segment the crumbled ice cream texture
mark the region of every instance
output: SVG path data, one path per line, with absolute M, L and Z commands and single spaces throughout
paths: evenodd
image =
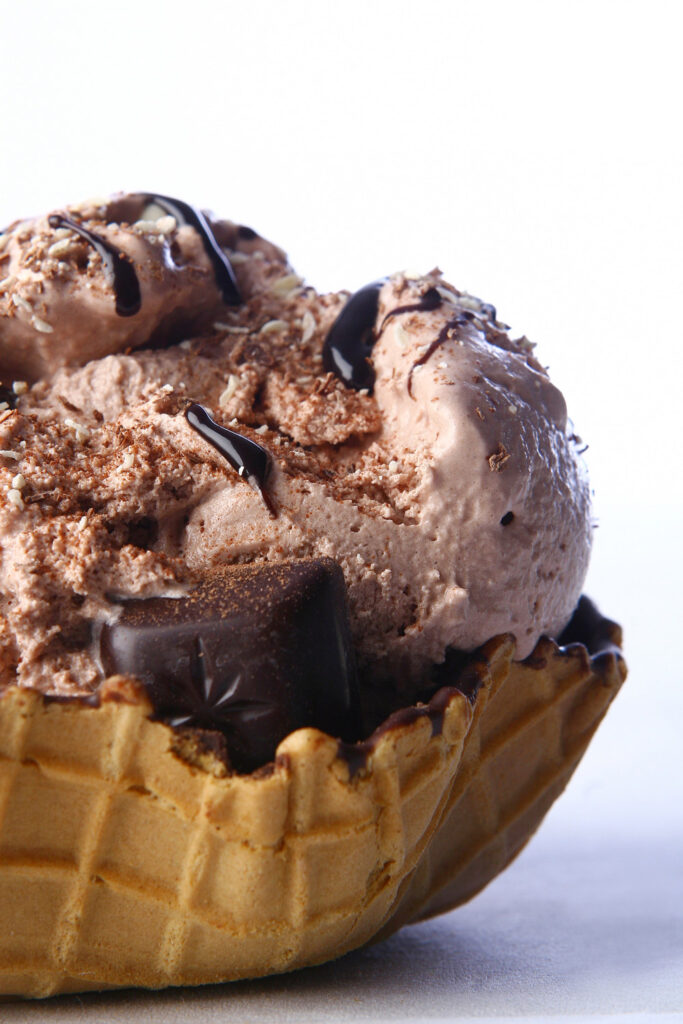
M 445 283 L 437 270 L 421 277 L 396 274 L 381 286 L 372 360 L 377 380 L 372 394 L 352 390 L 322 367 L 324 336 L 348 299 L 348 293 L 319 295 L 294 274 L 281 250 L 231 222 L 211 220 L 215 235 L 232 264 L 244 302 L 236 307 L 224 304 L 197 231 L 131 196 L 66 211 L 131 256 L 141 282 L 142 306 L 134 317 L 116 315 L 112 286 L 97 252 L 71 230 L 51 228 L 46 217 L 14 224 L 0 238 L 0 380 L 12 399 L 0 413 L 2 599 L 0 606 L 0 687 L 14 682 L 66 695 L 94 689 L 103 679 L 91 638 L 97 623 L 115 616 L 123 598 L 182 594 L 204 571 L 221 564 L 331 555 L 342 566 L 348 586 L 353 632 L 364 681 L 416 692 L 449 647 L 471 650 L 498 633 L 515 633 L 518 657 L 528 656 L 540 634 L 558 635 L 575 607 L 586 571 L 591 539 L 589 492 L 562 397 L 523 339 L 513 340 L 490 308 Z M 273 461 L 267 488 L 278 513 L 273 518 L 259 493 L 190 427 L 183 414 L 190 401 L 202 403 L 217 420 L 264 446 Z M 384 317 L 399 307 L 418 303 L 429 288 L 440 289 L 441 306 Z

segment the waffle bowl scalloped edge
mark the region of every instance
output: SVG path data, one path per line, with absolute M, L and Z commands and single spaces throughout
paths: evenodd
M 260 976 L 324 962 L 418 920 L 457 906 L 482 888 L 518 854 L 567 782 L 625 675 L 618 626 L 594 616 L 591 640 L 559 646 L 544 637 L 525 662 L 513 662 L 514 643 L 511 637 L 495 637 L 469 659 L 453 687 L 441 689 L 429 704 L 395 713 L 364 743 L 347 746 L 314 729 L 299 729 L 280 744 L 274 764 L 247 776 L 227 774 L 209 751 L 196 751 L 191 764 L 170 727 L 152 720 L 143 691 L 118 678 L 103 686 L 98 701 L 52 700 L 28 689 L 10 688 L 0 702 L 0 994 L 42 997 L 59 993 L 129 986 L 192 985 Z

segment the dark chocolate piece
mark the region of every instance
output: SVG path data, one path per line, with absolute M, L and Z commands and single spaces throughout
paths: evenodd
M 48 224 L 54 228 L 65 227 L 75 232 L 91 245 L 102 258 L 105 274 L 109 279 L 115 292 L 116 312 L 121 317 L 133 316 L 139 312 L 141 305 L 141 296 L 139 283 L 133 263 L 128 255 L 100 236 L 88 230 L 70 218 L 59 214 L 54 214 L 48 217 Z
M 178 224 L 191 226 L 199 233 L 205 252 L 212 265 L 217 286 L 225 303 L 233 306 L 242 304 L 243 300 L 237 284 L 233 269 L 229 260 L 221 248 L 207 219 L 201 211 L 185 202 L 165 195 L 146 193 L 145 198 L 159 206 L 175 218 Z
M 192 403 L 185 411 L 186 418 L 191 426 L 210 444 L 225 457 L 238 474 L 258 490 L 271 515 L 276 516 L 275 507 L 265 487 L 270 467 L 270 457 L 267 451 L 255 442 L 240 434 L 216 423 L 205 408 L 197 403 Z
M 106 673 L 134 676 L 146 687 L 157 717 L 176 728 L 186 727 L 217 731 L 225 736 L 231 764 L 239 771 L 251 771 L 272 759 L 279 741 L 298 727 L 313 726 L 349 742 L 358 738 L 358 697 L 355 664 L 349 629 L 344 578 L 339 566 L 329 558 L 269 565 L 231 566 L 211 573 L 186 597 L 178 599 L 157 598 L 125 602 L 120 619 L 102 627 L 100 639 L 101 660 Z
M 325 340 L 323 351 L 323 365 L 325 370 L 338 376 L 347 386 L 356 390 L 373 390 L 375 377 L 374 370 L 369 360 L 376 338 L 374 329 L 379 307 L 379 295 L 383 282 L 379 281 L 363 287 L 350 297 L 332 326 Z

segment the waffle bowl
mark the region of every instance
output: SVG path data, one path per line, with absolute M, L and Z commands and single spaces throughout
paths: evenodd
M 514 662 L 514 640 L 505 636 L 493 639 L 454 670 L 453 685 L 440 689 L 430 703 L 395 713 L 364 743 L 345 745 L 314 729 L 297 730 L 280 743 L 274 763 L 250 775 L 231 775 L 199 735 L 193 743 L 151 717 L 143 690 L 122 677 L 109 679 L 94 699 L 56 701 L 29 690 L 9 689 L 0 700 L 0 994 L 37 997 L 126 986 L 190 985 L 262 976 L 323 962 L 469 899 L 517 855 L 565 785 L 625 675 L 618 627 L 601 618 L 584 599 L 560 646 L 544 637 L 525 662 Z

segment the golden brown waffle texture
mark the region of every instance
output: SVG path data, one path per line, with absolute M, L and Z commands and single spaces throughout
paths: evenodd
M 457 905 L 475 894 L 519 852 L 567 781 L 626 673 L 622 659 L 611 650 L 590 658 L 582 645 L 560 648 L 544 638 L 526 663 L 513 662 L 514 642 L 504 636 L 484 645 L 470 669 L 479 684 L 473 701 L 457 690 L 442 691 L 426 709 L 394 716 L 352 754 L 317 729 L 302 729 L 282 741 L 274 765 L 251 776 L 229 775 L 207 754 L 202 767 L 181 758 L 172 729 L 149 718 L 150 708 L 138 689 L 118 685 L 103 688 L 98 707 L 75 701 L 51 701 L 30 690 L 8 689 L 0 702 L 0 993 L 35 997 L 89 989 L 196 984 L 259 976 L 324 962 L 404 925 Z

